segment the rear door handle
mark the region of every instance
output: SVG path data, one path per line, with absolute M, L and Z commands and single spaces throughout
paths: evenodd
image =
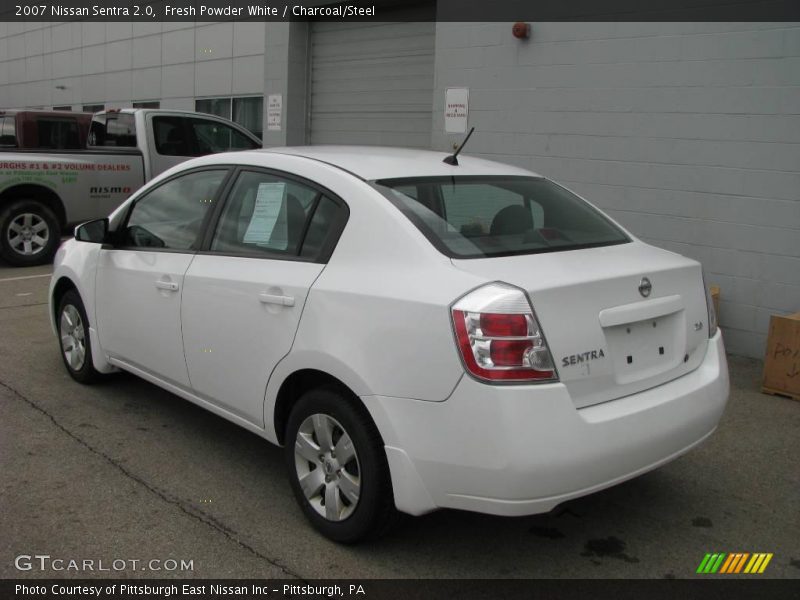
M 294 297 L 290 296 L 276 295 L 264 293 L 259 293 L 259 302 L 266 304 L 276 304 L 284 306 L 294 306 L 295 301 Z
M 166 281 L 161 280 L 157 280 L 155 283 L 156 288 L 171 291 L 178 291 L 179 287 L 177 283 Z

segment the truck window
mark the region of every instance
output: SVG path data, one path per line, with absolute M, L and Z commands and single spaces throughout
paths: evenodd
M 199 156 L 231 150 L 259 148 L 261 146 L 239 131 L 224 123 L 213 120 L 191 117 L 167 116 L 153 117 L 154 139 L 157 153 L 163 156 Z
M 136 136 L 134 115 L 126 113 L 106 113 L 94 117 L 90 128 L 88 145 L 93 146 L 122 147 L 136 147 Z
M 7 116 L 3 117 L 0 117 L 0 147 L 17 147 L 15 124 L 15 117 L 11 116 Z
M 211 120 L 192 118 L 191 122 L 197 144 L 198 156 L 213 153 L 224 152 L 229 150 L 252 149 L 260 147 L 249 138 L 234 128 L 219 122 Z
M 38 147 L 44 148 L 63 149 L 80 149 L 81 145 L 78 124 L 74 119 L 62 119 L 40 118 L 37 119 Z
M 193 155 L 190 149 L 184 126 L 186 121 L 185 117 L 165 116 L 153 117 L 154 141 L 157 153 L 164 156 L 189 156 Z

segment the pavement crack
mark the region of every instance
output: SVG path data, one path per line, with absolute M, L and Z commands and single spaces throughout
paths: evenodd
M 130 471 L 117 461 L 72 432 L 59 422 L 52 414 L 9 384 L 0 379 L 0 386 L 49 419 L 55 427 L 89 451 L 105 461 L 129 479 L 140 485 L 162 500 L 174 506 L 190 518 L 203 524 L 215 530 L 251 554 L 277 568 L 290 577 L 305 581 L 305 578 L 280 562 L 279 560 L 267 556 L 240 539 L 239 533 L 224 524 L 210 515 L 193 509 L 180 500 L 155 487 L 136 474 Z

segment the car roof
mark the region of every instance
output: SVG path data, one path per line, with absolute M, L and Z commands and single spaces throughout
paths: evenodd
M 453 166 L 442 162 L 448 153 L 419 149 L 367 146 L 320 145 L 299 147 L 279 147 L 250 151 L 254 153 L 277 153 L 298 156 L 327 163 L 349 172 L 365 180 L 431 176 L 480 175 L 540 176 L 535 173 L 518 167 L 461 154 L 458 157 L 459 166 Z

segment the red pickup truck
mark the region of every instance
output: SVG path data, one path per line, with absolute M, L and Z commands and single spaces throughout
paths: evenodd
M 64 150 L 85 148 L 88 133 L 93 113 L 61 111 L 13 110 L 0 110 L 0 148 L 37 149 L 53 149 Z

